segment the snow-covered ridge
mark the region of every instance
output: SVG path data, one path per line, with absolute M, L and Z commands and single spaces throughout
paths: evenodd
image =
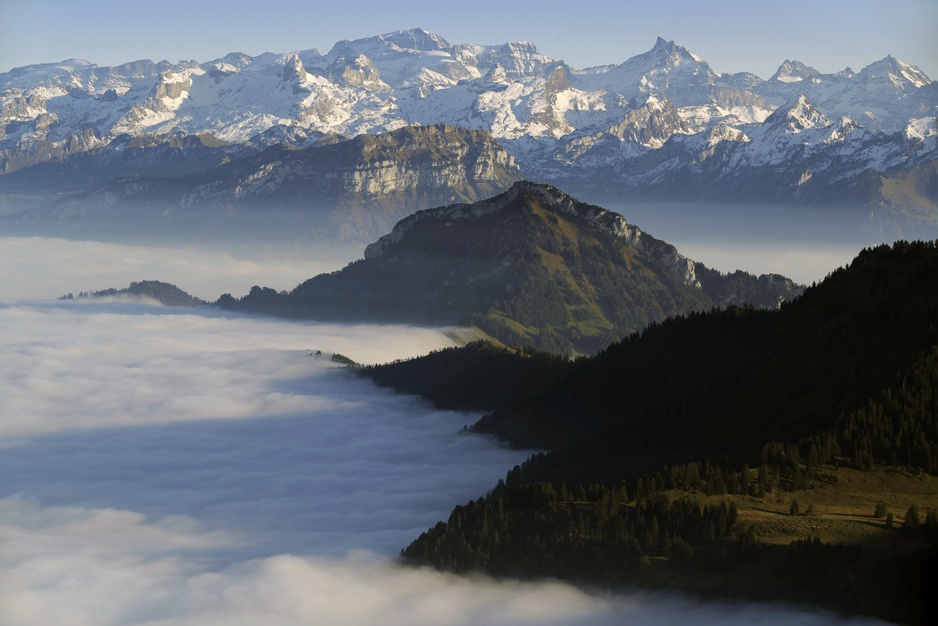
M 698 163 L 718 157 L 721 145 L 734 146 L 734 155 L 722 158 L 762 163 L 782 162 L 796 146 L 844 145 L 874 132 L 927 143 L 935 132 L 926 120 L 938 114 L 938 87 L 920 69 L 889 56 L 858 71 L 824 74 L 798 61 L 786 60 L 768 81 L 749 74 L 716 74 L 701 57 L 660 36 L 649 51 L 618 63 L 580 70 L 541 54 L 533 42 L 516 41 L 497 45 L 455 44 L 418 28 L 338 43 L 325 55 L 314 49 L 251 57 L 237 52 L 203 63 L 138 61 L 108 68 L 77 60 L 19 68 L 0 75 L 0 173 L 106 145 L 122 135 L 209 134 L 224 142 L 264 147 L 291 137 L 350 136 L 387 132 L 410 125 L 446 124 L 489 131 L 518 161 L 525 171 L 536 174 L 559 168 L 561 175 L 603 167 L 626 171 L 634 160 L 661 153 L 655 168 L 668 168 L 674 152 L 691 152 L 680 158 Z M 867 159 L 867 167 L 890 160 L 879 153 Z

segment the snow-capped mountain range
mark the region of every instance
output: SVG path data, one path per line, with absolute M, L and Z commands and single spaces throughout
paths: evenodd
M 102 149 L 125 137 L 197 135 L 214 143 L 241 146 L 254 152 L 283 141 L 302 148 L 324 137 L 383 133 L 411 125 L 445 124 L 489 132 L 513 156 L 527 177 L 552 182 L 574 192 L 599 192 L 722 198 L 728 191 L 748 197 L 829 199 L 848 188 L 861 195 L 857 179 L 872 172 L 888 177 L 925 168 L 930 181 L 938 155 L 938 84 L 915 67 L 890 56 L 861 70 L 824 74 L 800 62 L 786 60 L 768 81 L 749 73 L 716 74 L 702 58 L 660 37 L 650 51 L 617 64 L 578 70 L 541 54 L 531 42 L 511 42 L 501 45 L 450 44 L 438 35 L 415 29 L 338 43 L 326 54 L 312 50 L 250 57 L 236 52 L 206 63 L 140 61 L 108 68 L 77 60 L 18 68 L 0 75 L 0 171 L 5 174 L 51 160 Z

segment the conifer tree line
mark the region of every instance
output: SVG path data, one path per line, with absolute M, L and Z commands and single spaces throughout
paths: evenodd
M 895 467 L 913 475 L 938 473 L 938 250 L 935 243 L 899 243 L 863 251 L 854 261 L 776 312 L 737 307 L 669 319 L 616 342 L 594 357 L 570 360 L 522 349 L 513 354 L 482 346 L 441 352 L 422 359 L 369 370 L 375 381 L 429 397 L 442 407 L 462 397 L 460 408 L 490 409 L 472 429 L 500 436 L 515 444 L 547 448 L 511 471 L 488 495 L 458 508 L 401 552 L 406 561 L 460 571 L 480 570 L 499 576 L 557 576 L 576 580 L 693 589 L 701 593 L 814 602 L 849 613 L 871 614 L 906 623 L 924 623 L 925 573 L 938 555 L 917 550 L 882 554 L 856 546 L 830 545 L 811 535 L 789 546 L 765 545 L 753 527 L 739 521 L 738 498 L 773 498 L 794 518 L 814 514 L 798 493 L 838 481 L 837 468 Z M 869 514 L 884 529 L 921 546 L 938 541 L 938 514 L 913 502 L 895 512 L 871 500 Z M 755 581 L 768 574 L 781 582 L 770 591 Z M 473 391 L 479 391 L 479 405 L 469 407 Z M 888 575 L 890 585 L 874 584 Z

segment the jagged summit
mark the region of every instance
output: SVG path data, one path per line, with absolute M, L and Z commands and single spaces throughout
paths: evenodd
M 664 54 L 669 63 L 675 64 L 684 61 L 702 62 L 701 58 L 690 52 L 685 48 L 676 44 L 673 40 L 666 40 L 662 37 L 658 36 L 654 45 L 649 54 L 653 53 Z
M 690 52 L 685 48 L 676 44 L 673 40 L 668 41 L 658 35 L 654 45 L 649 51 L 631 58 L 622 63 L 618 67 L 628 67 L 633 70 L 641 68 L 645 73 L 657 69 L 674 68 L 683 64 L 690 64 L 704 66 L 709 70 L 709 66 L 699 57 Z
M 799 95 L 794 101 L 780 107 L 766 120 L 765 125 L 773 129 L 781 129 L 788 133 L 798 133 L 805 130 L 816 128 L 823 128 L 830 125 L 830 121 L 812 105 L 804 95 Z
M 884 58 L 865 67 L 858 75 L 861 79 L 872 80 L 886 78 L 894 86 L 903 92 L 917 89 L 932 82 L 926 74 L 918 68 L 902 61 L 890 54 Z
M 437 221 L 448 225 L 477 220 L 497 214 L 506 216 L 543 211 L 565 216 L 603 230 L 616 237 L 626 237 L 631 233 L 623 216 L 594 205 L 581 202 L 551 185 L 522 180 L 515 183 L 506 191 L 491 198 L 470 204 L 458 204 L 419 211 L 397 223 L 391 232 L 366 248 L 364 253 L 365 259 L 375 259 L 385 255 L 420 224 L 429 221 Z
M 430 33 L 420 28 L 414 28 L 412 29 L 404 29 L 380 36 L 379 39 L 398 46 L 404 49 L 410 49 L 424 51 L 444 51 L 449 50 L 453 47 L 444 38 L 438 35 Z
M 639 95 L 656 94 L 667 98 L 679 106 L 698 105 L 708 101 L 713 87 L 718 78 L 706 62 L 679 45 L 659 37 L 654 46 L 649 51 L 626 60 L 607 72 L 600 73 L 592 79 L 584 77 L 582 83 L 591 88 L 602 88 L 616 93 L 629 94 L 629 99 Z
M 798 61 L 786 60 L 769 80 L 787 83 L 792 83 L 804 81 L 820 75 L 819 71 Z
M 352 40 L 344 40 L 337 42 L 326 56 L 329 57 L 346 56 L 353 51 L 372 51 L 383 49 L 390 51 L 403 51 L 401 50 L 424 52 L 451 51 L 452 46 L 442 37 L 419 28 L 404 29 L 375 36 Z

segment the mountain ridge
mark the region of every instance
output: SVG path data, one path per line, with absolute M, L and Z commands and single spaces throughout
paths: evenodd
M 400 218 L 418 209 L 456 201 L 473 201 L 498 193 L 522 177 L 515 162 L 486 131 L 472 131 L 443 125 L 402 128 L 377 135 L 364 134 L 346 141 L 326 134 L 306 148 L 280 142 L 257 153 L 236 150 L 205 137 L 170 135 L 152 150 L 138 149 L 144 139 L 128 137 L 116 151 L 106 150 L 97 156 L 87 155 L 82 164 L 83 179 L 107 180 L 109 173 L 120 175 L 90 192 L 71 193 L 34 210 L 56 219 L 69 219 L 77 216 L 120 219 L 128 213 L 159 219 L 192 219 L 195 213 L 217 212 L 224 221 L 223 215 L 293 213 L 304 218 L 311 238 L 322 240 L 369 240 L 388 230 Z M 137 164 L 150 158 L 156 148 L 168 156 L 159 159 L 161 170 L 151 169 L 157 176 L 142 176 L 132 173 Z M 46 163 L 33 169 L 40 182 L 68 168 Z M 28 169 L 8 176 L 12 186 L 33 173 Z M 30 179 L 21 184 L 28 190 Z
M 172 133 L 208 135 L 229 146 L 253 145 L 255 150 L 286 140 L 301 149 L 329 134 L 351 137 L 387 133 L 406 126 L 445 124 L 489 132 L 516 161 L 527 178 L 549 182 L 596 201 L 619 196 L 813 203 L 845 203 L 902 214 L 906 206 L 885 202 L 879 194 L 862 195 L 857 177 L 874 173 L 890 178 L 938 159 L 938 87 L 920 70 L 889 56 L 857 72 L 820 73 L 805 64 L 786 60 L 768 81 L 748 74 L 716 74 L 703 59 L 660 36 L 651 50 L 616 64 L 578 70 L 544 55 L 531 42 L 509 42 L 501 45 L 451 44 L 437 35 L 413 29 L 338 43 L 325 55 L 313 50 L 253 57 L 235 53 L 204 63 L 159 64 L 143 61 L 108 68 L 77 62 L 18 68 L 0 77 L 0 193 L 10 172 L 104 148 L 122 134 L 138 136 Z M 767 132 L 766 120 L 781 108 L 805 99 L 832 126 Z M 938 224 L 938 194 L 927 193 L 912 200 L 930 210 L 914 220 Z
M 522 180 L 500 195 L 471 204 L 457 204 L 420 211 L 401 220 L 388 234 L 366 248 L 364 258 L 335 273 L 314 277 L 285 294 L 257 287 L 238 300 L 227 294 L 217 302 L 223 308 L 294 317 L 448 325 L 474 325 L 501 342 L 563 353 L 594 352 L 615 339 L 668 316 L 743 301 L 774 307 L 801 292 L 799 286 L 781 276 L 755 277 L 741 272 L 725 276 L 688 259 L 671 246 L 628 224 L 621 215 L 579 201 L 550 186 Z

